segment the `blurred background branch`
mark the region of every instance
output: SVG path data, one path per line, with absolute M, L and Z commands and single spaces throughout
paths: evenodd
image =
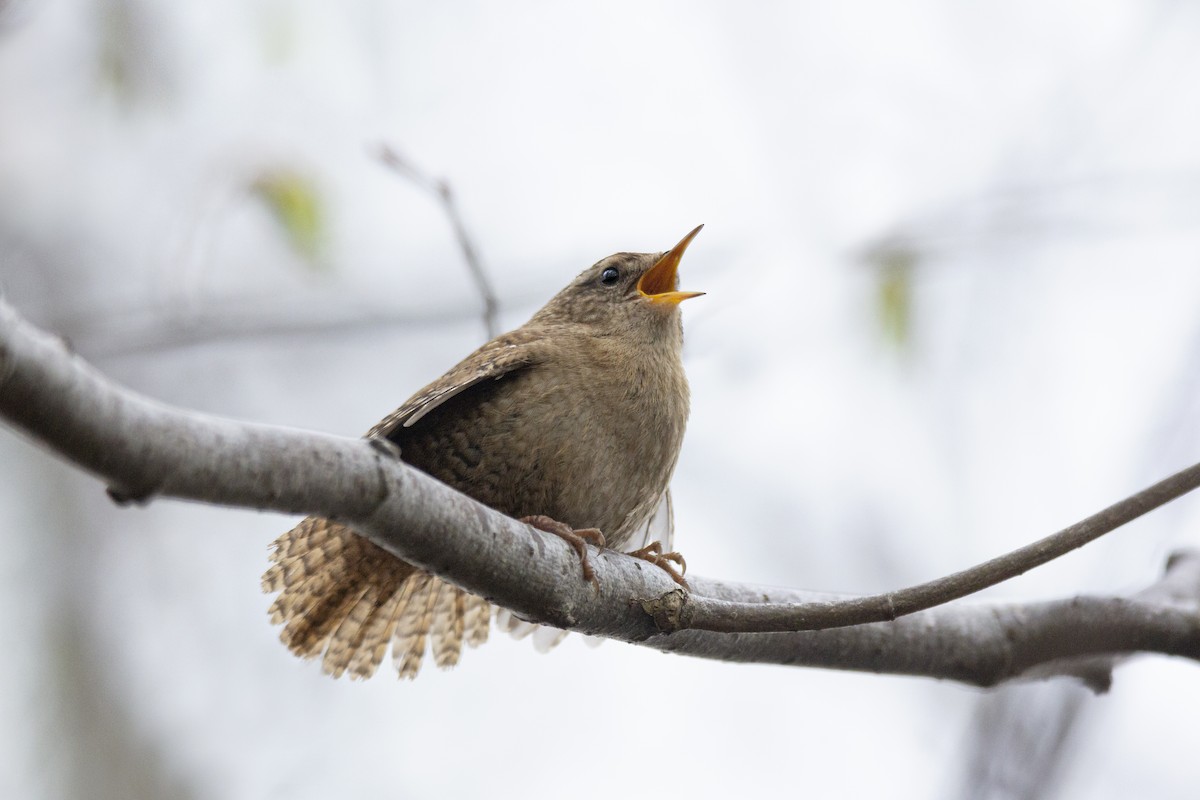
M 767 584 L 796 583 L 862 595 L 909 584 L 1016 546 L 1196 460 L 1200 447 L 1200 98 L 1200 6 L 1168 0 L 987 5 L 938 0 L 927 4 L 493 4 L 205 2 L 6 0 L 0 9 L 0 285 L 11 301 L 123 383 L 170 403 L 219 415 L 354 435 L 479 343 L 481 297 L 432 180 L 421 188 L 381 164 L 369 142 L 397 142 L 425 176 L 453 176 L 455 206 L 486 253 L 503 328 L 588 264 L 616 250 L 659 250 L 700 221 L 710 223 L 685 279 L 710 297 L 684 315 L 694 411 L 673 486 L 684 551 L 695 568 Z M 10 635 L 0 675 L 0 794 L 4 797 L 324 797 L 366 794 L 472 798 L 518 784 L 526 797 L 609 797 L 629 786 L 712 798 L 764 791 L 857 797 L 1193 798 L 1200 774 L 1190 735 L 1200 710 L 1193 665 L 1180 659 L 1133 659 L 1102 699 L 1063 679 L 981 693 L 951 683 L 728 665 L 610 644 L 600 659 L 571 639 L 545 660 L 498 639 L 450 675 L 425 674 L 417 692 L 388 681 L 340 684 L 281 653 L 257 587 L 266 545 L 288 524 L 274 516 L 163 502 L 136 512 L 114 509 L 90 481 L 17 437 L 0 437 L 0 502 L 7 520 L 0 556 L 0 623 Z M 1170 551 L 1200 546 L 1200 507 L 1186 499 L 990 593 L 989 600 L 1036 602 L 1073 589 L 1125 597 L 1149 583 Z M 663 707 L 639 689 L 649 683 L 671 686 L 673 726 L 710 735 L 656 739 L 657 759 L 627 760 L 580 786 L 575 762 L 545 760 L 529 771 L 525 743 L 547 730 L 577 730 L 579 686 L 601 687 L 605 702 L 589 709 L 589 735 L 606 742 L 662 727 Z
M 378 147 L 377 154 L 380 161 L 434 196 L 451 224 L 456 241 L 483 305 L 483 319 L 486 336 L 486 341 L 500 334 L 498 319 L 499 303 L 491 282 L 480 260 L 477 249 L 458 209 L 451 186 L 445 179 L 433 178 L 420 170 L 392 146 L 384 144 Z

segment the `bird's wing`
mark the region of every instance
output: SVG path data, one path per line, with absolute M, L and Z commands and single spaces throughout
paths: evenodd
M 435 408 L 468 388 L 488 379 L 499 379 L 512 372 L 535 364 L 542 360 L 545 339 L 538 334 L 519 329 L 487 342 L 444 375 L 418 392 L 400 407 L 378 423 L 367 433 L 367 437 L 388 437 L 400 427 L 410 427 Z

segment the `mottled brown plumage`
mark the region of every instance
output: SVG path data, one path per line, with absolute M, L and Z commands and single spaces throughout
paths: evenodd
M 678 262 L 699 227 L 666 254 L 615 254 L 588 268 L 521 327 L 488 342 L 371 429 L 367 436 L 387 438 L 399 446 L 403 460 L 499 511 L 518 518 L 544 515 L 575 529 L 599 528 L 610 547 L 638 546 L 664 500 L 682 440 L 688 411 L 688 389 L 681 362 L 682 328 L 678 303 L 696 294 L 676 291 Z M 297 656 L 320 657 L 328 673 L 363 678 L 374 674 L 390 643 L 400 676 L 415 677 L 429 642 L 435 663 L 443 668 L 457 664 L 464 642 L 474 646 L 486 641 L 492 607 L 485 601 L 412 566 L 337 523 L 311 516 L 275 541 L 271 566 L 262 578 L 264 591 L 280 593 L 270 608 L 271 621 L 284 624 L 280 637 Z

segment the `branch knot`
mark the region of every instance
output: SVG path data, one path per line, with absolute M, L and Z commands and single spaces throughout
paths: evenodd
M 641 602 L 642 609 L 653 619 L 658 631 L 665 633 L 669 633 L 689 627 L 688 616 L 687 593 L 681 586 L 662 595 Z

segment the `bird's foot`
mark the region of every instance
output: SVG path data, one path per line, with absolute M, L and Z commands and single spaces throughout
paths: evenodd
M 689 586 L 684 577 L 687 568 L 685 558 L 679 552 L 664 552 L 661 542 L 655 541 L 640 549 L 629 553 L 633 557 L 644 560 L 661 568 L 678 584 L 684 588 L 690 590 Z M 679 569 L 677 571 L 674 565 L 678 565 Z
M 592 544 L 599 548 L 604 548 L 606 543 L 603 533 L 598 528 L 573 529 L 571 526 L 545 515 L 533 515 L 520 518 L 520 521 L 528 524 L 539 530 L 560 537 L 575 549 L 579 557 L 584 579 L 592 583 L 596 590 L 599 591 L 599 582 L 594 573 L 588 557 L 587 544 Z

